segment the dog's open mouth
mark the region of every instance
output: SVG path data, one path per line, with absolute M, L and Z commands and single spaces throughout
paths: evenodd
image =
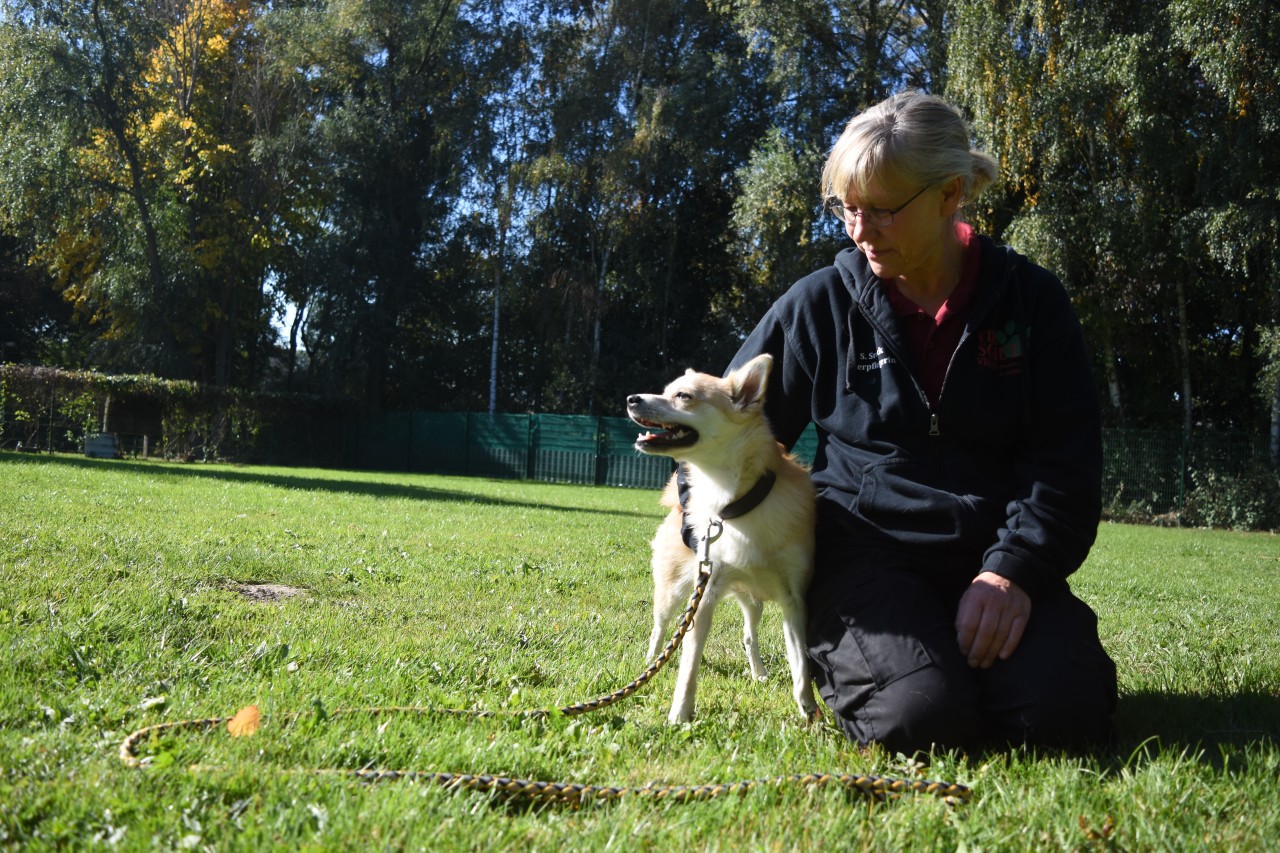
M 698 441 L 698 433 L 692 428 L 677 424 L 665 424 L 632 417 L 634 421 L 648 431 L 638 434 L 634 447 L 642 452 L 650 452 L 663 449 L 689 447 Z

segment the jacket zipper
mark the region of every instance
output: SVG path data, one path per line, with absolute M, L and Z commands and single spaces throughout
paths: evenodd
M 935 438 L 941 437 L 940 422 L 937 407 L 930 401 L 914 371 L 906 370 L 907 374 L 911 379 L 917 391 L 930 413 L 928 435 Z M 892 344 L 892 339 L 881 326 L 872 312 L 864 311 L 860 299 L 854 297 L 853 306 L 875 330 L 888 349 L 899 362 L 903 363 L 901 355 Z M 971 326 L 985 319 L 1007 287 L 1017 265 L 1010 263 L 1005 269 L 1000 288 L 995 297 L 985 307 L 984 313 L 975 322 L 972 315 L 967 325 Z M 962 335 L 949 361 L 938 397 L 939 405 L 945 391 L 947 378 L 955 361 L 956 356 L 971 336 L 966 329 Z
M 892 338 L 881 325 L 872 312 L 863 310 L 863 306 L 855 298 L 853 307 L 872 327 L 879 339 L 899 364 L 905 365 L 902 355 L 892 343 Z M 928 397 L 914 371 L 906 370 L 906 374 L 911 380 L 920 398 L 930 413 L 929 435 L 934 438 L 941 435 L 938 420 L 938 415 Z
M 1006 290 L 1016 268 L 1016 263 L 1010 263 L 1006 268 L 1000 287 L 995 299 L 986 305 L 986 309 L 982 315 L 976 319 L 971 315 L 966 325 L 972 327 L 985 320 L 988 314 L 994 309 L 995 305 Z M 967 327 L 956 346 L 949 360 L 939 392 L 937 404 L 939 407 L 946 388 L 947 380 L 957 356 L 971 337 Z M 930 423 L 929 436 L 934 437 L 940 437 L 939 415 L 934 404 L 929 403 L 930 415 Z

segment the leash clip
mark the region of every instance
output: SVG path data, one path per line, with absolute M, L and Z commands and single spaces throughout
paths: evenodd
M 706 535 L 702 539 L 700 543 L 701 556 L 699 566 L 709 568 L 711 563 L 710 556 L 710 545 L 722 535 L 723 531 L 723 522 L 717 518 L 712 518 L 708 524 Z

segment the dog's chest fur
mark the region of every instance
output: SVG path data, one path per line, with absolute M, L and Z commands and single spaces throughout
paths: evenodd
M 779 581 L 777 574 L 765 570 L 776 561 L 796 558 L 790 551 L 797 549 L 794 525 L 804 520 L 780 514 L 790 502 L 781 498 L 784 492 L 794 486 L 780 477 L 760 504 L 739 517 L 722 520 L 722 532 L 710 546 L 709 554 L 721 583 L 764 600 L 774 600 L 781 591 L 775 588 Z M 713 519 L 721 521 L 719 513 L 738 496 L 719 486 L 691 465 L 689 474 L 690 486 L 685 521 L 690 526 L 699 546 L 694 558 L 700 560 L 702 543 Z M 741 485 L 740 490 L 749 489 L 755 479 Z

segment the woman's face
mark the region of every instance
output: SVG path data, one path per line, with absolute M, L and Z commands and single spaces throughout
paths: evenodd
M 954 239 L 953 217 L 959 201 L 959 180 L 941 186 L 913 185 L 891 178 L 873 182 L 861 198 L 853 189 L 845 199 L 845 231 L 867 258 L 873 272 L 883 280 L 920 277 L 937 270 L 945 257 L 945 240 Z M 892 221 L 887 225 L 878 225 L 873 215 L 855 215 L 855 211 L 875 211 L 892 212 Z

